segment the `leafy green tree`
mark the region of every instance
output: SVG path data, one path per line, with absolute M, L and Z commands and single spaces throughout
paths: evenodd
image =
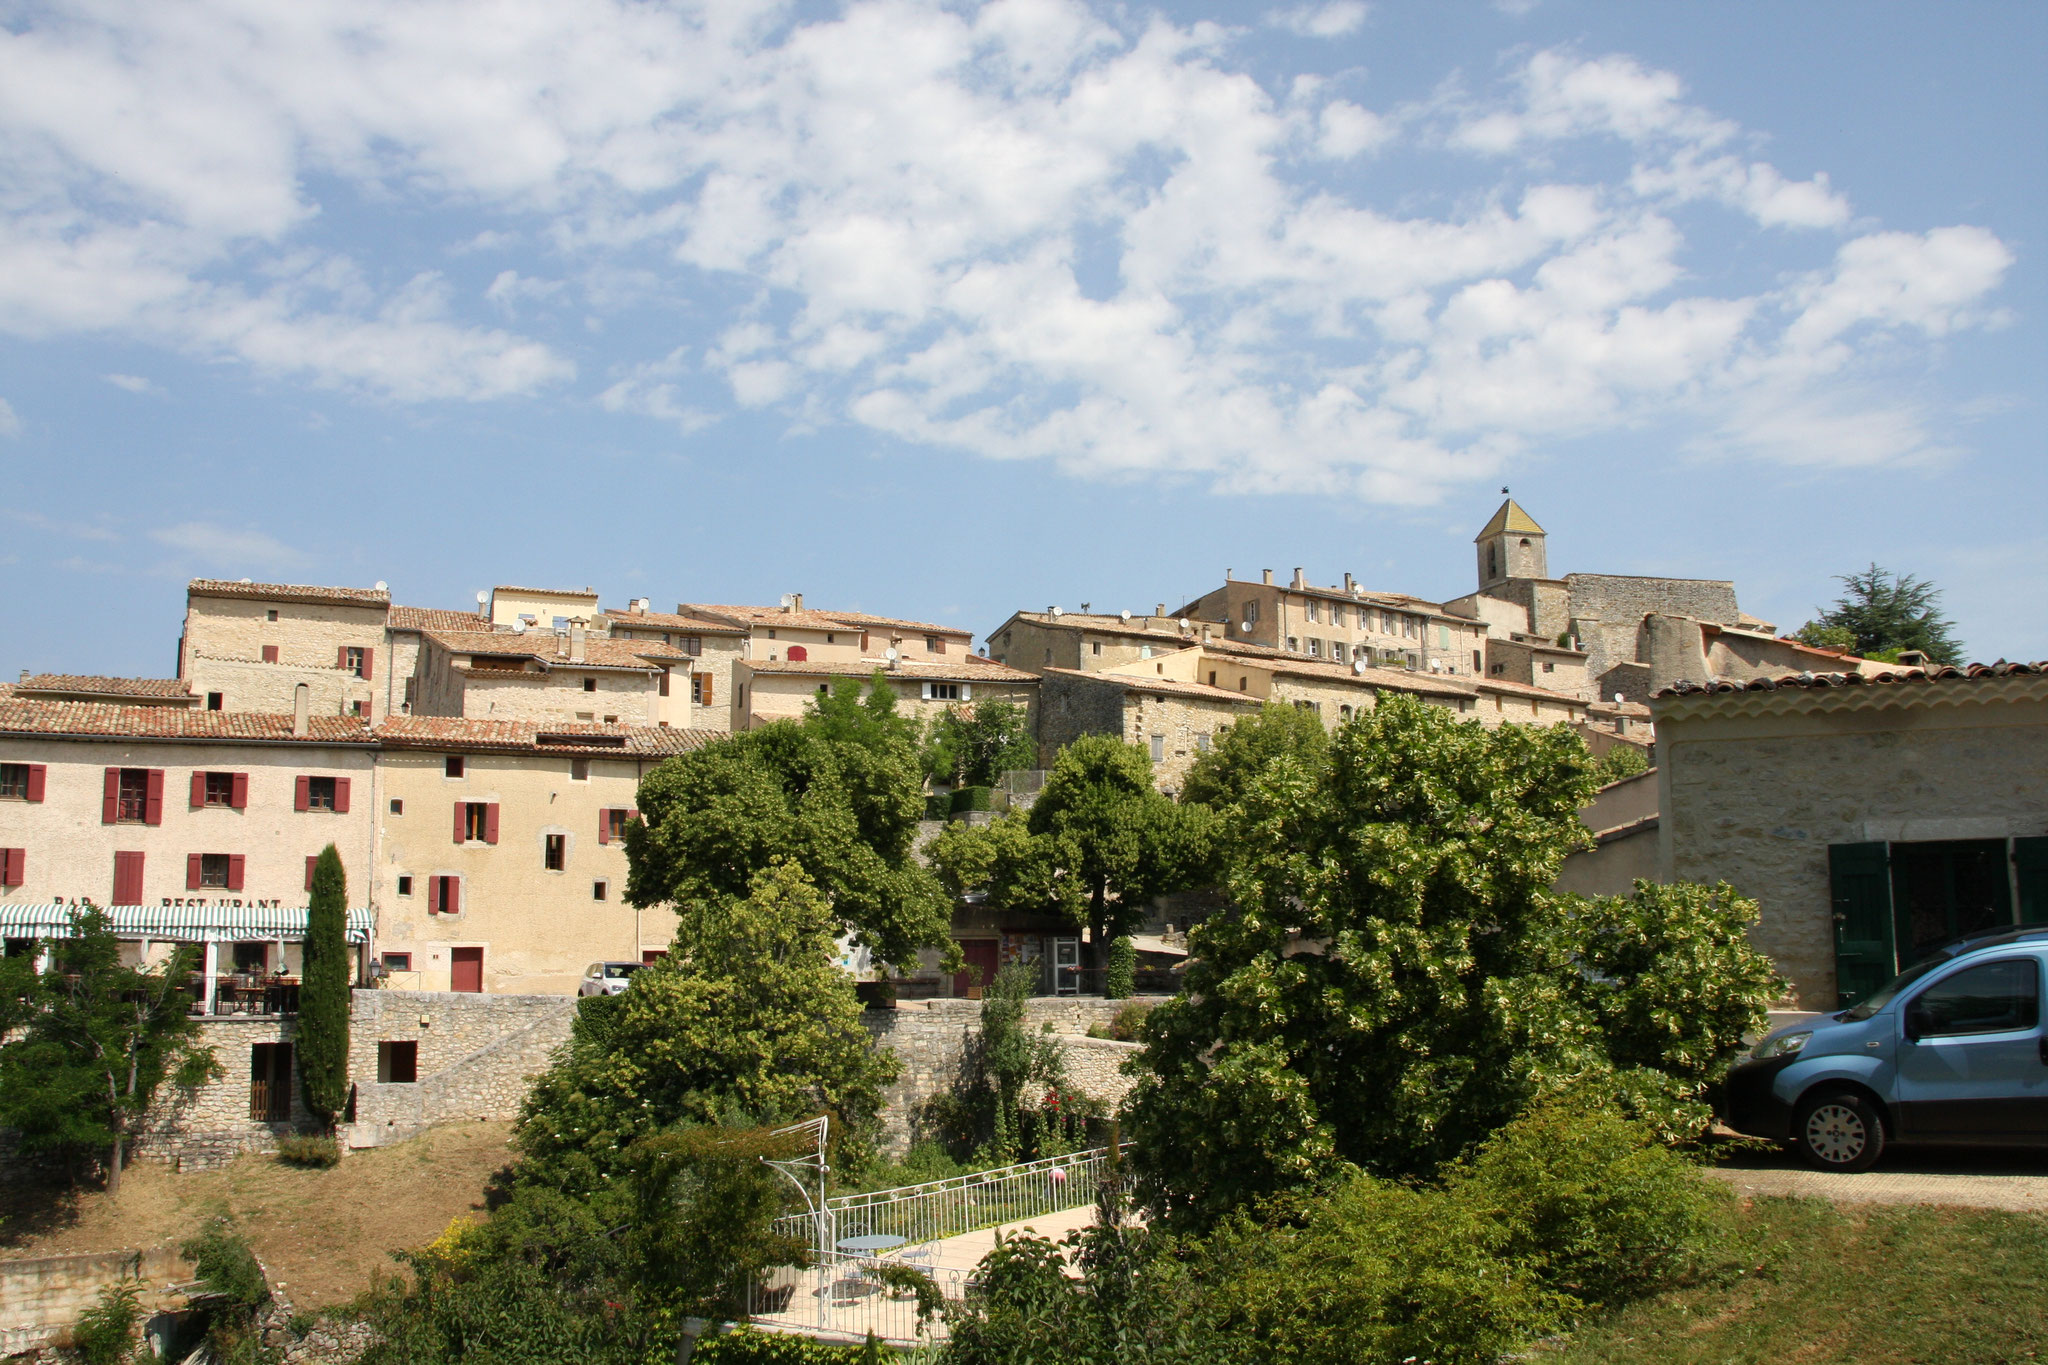
M 1087 933 L 1092 966 L 1102 966 L 1109 939 L 1133 932 L 1141 923 L 1145 905 L 1157 896 L 1203 884 L 1211 874 L 1213 816 L 1205 806 L 1178 806 L 1154 787 L 1150 762 L 1142 749 L 1107 736 L 1085 736 L 1063 749 L 1029 815 L 1008 815 L 980 828 L 949 827 L 929 850 L 942 882 L 954 891 L 985 890 L 992 908 L 1021 910 L 1056 908 Z
M 1575 814 L 1594 784 L 1583 744 L 1561 727 L 1503 726 L 1491 731 L 1408 697 L 1392 697 L 1337 732 L 1324 771 L 1289 755 L 1273 760 L 1223 815 L 1233 909 L 1195 928 L 1186 993 L 1153 1009 L 1142 1030 L 1144 1071 L 1125 1106 L 1144 1200 L 1169 1221 L 1204 1226 L 1252 1199 L 1309 1185 L 1348 1165 L 1390 1177 L 1427 1174 L 1474 1146 L 1540 1095 L 1578 1083 L 1628 1098 L 1674 1122 L 1700 1119 L 1699 1081 L 1741 1044 L 1720 1012 L 1693 1033 L 1635 1035 L 1668 1006 L 1726 990 L 1745 1025 L 1760 1021 L 1764 998 L 1739 939 L 1755 907 L 1654 899 L 1573 919 L 1584 903 L 1549 892 L 1563 859 L 1586 838 Z M 1670 976 L 1640 969 L 1610 1000 L 1588 992 L 1586 961 L 1619 963 L 1623 941 L 1648 941 L 1650 958 L 1671 950 Z
M 1844 626 L 1826 625 L 1810 620 L 1793 634 L 1793 638 L 1809 646 L 1844 653 L 1854 653 L 1856 640 L 1853 632 Z
M 985 990 L 980 1009 L 980 1027 L 963 1060 L 961 1078 L 952 1094 L 934 1103 L 928 1115 L 942 1129 L 950 1129 L 951 1146 L 978 1170 L 1067 1151 L 1082 1134 L 1073 1126 L 1084 1121 L 1077 1104 L 1060 1102 L 1066 1083 L 1064 1047 L 1057 1039 L 1027 1026 L 1025 1009 L 1038 973 L 1030 964 L 1014 962 L 1005 965 Z
M 1938 611 L 1942 590 L 1909 574 L 1896 574 L 1872 563 L 1867 570 L 1837 577 L 1846 590 L 1833 606 L 1823 610 L 1797 634 L 1806 643 L 1820 645 L 1822 640 L 1838 641 L 1846 631 L 1849 645 L 1825 644 L 1820 647 L 1844 648 L 1861 657 L 1893 661 L 1902 650 L 1918 650 L 1936 665 L 1959 665 L 1963 660 L 1962 646 L 1954 637 L 1953 623 Z
M 1256 714 L 1236 722 L 1220 734 L 1209 750 L 1197 755 L 1182 786 L 1180 801 L 1219 808 L 1236 802 L 1271 762 L 1284 756 L 1303 764 L 1311 772 L 1320 771 L 1329 758 L 1329 734 L 1318 715 L 1310 710 L 1270 701 Z
M 924 758 L 926 773 L 935 780 L 974 786 L 993 786 L 1004 772 L 1032 768 L 1037 760 L 1037 746 L 1031 735 L 1024 709 L 1008 701 L 986 700 L 967 707 L 950 707 L 935 719 L 926 740 Z
M 181 944 L 158 969 L 144 970 L 121 965 L 119 944 L 103 911 L 90 906 L 72 913 L 70 936 L 53 941 L 50 968 L 31 984 L 26 1021 L 0 1051 L 0 1125 L 18 1130 L 24 1152 L 71 1155 L 96 1148 L 106 1153 L 107 1191 L 118 1197 L 128 1147 L 139 1124 L 164 1082 L 189 1089 L 220 1072 L 212 1051 L 197 1044 L 199 1022 L 191 1015 L 186 983 L 196 964 L 196 948 Z
M 947 945 L 951 905 L 937 879 L 910 852 L 923 811 L 922 782 L 909 720 L 895 713 L 893 691 L 879 677 L 864 694 L 858 681 L 838 679 L 803 721 L 780 721 L 666 761 L 644 777 L 638 793 L 642 818 L 628 824 L 625 840 L 629 863 L 627 899 L 640 907 L 745 899 L 758 875 L 777 859 L 792 859 L 825 895 L 840 923 L 886 963 L 908 963 L 921 947 Z
M 316 859 L 309 902 L 296 1047 L 303 1096 L 309 1111 L 330 1130 L 347 1102 L 352 963 L 346 939 L 346 875 L 336 846 L 330 843 Z
M 1593 759 L 1593 771 L 1596 782 L 1603 786 L 1648 771 L 1649 763 L 1642 750 L 1633 744 L 1617 743 Z
M 832 961 L 835 922 L 830 905 L 794 860 L 782 860 L 760 872 L 746 897 L 709 896 L 682 904 L 674 952 L 636 974 L 630 989 L 580 1022 L 565 1055 L 535 1081 L 523 1105 L 513 1142 L 523 1156 L 516 1178 L 585 1198 L 620 1172 L 623 1154 L 634 1142 L 680 1123 L 777 1123 L 825 1111 L 851 1141 L 868 1131 L 896 1069 L 895 1056 L 872 1046 L 851 980 Z
M 1104 989 L 1105 998 L 1124 999 L 1134 994 L 1137 960 L 1136 948 L 1131 938 L 1127 935 L 1113 939 L 1109 950 Z

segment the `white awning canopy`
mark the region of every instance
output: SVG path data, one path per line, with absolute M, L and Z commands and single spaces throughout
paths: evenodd
M 192 905 L 183 906 L 102 906 L 118 939 L 194 942 L 219 941 L 304 941 L 308 912 L 307 907 Z M 17 938 L 70 937 L 72 913 L 81 907 L 53 904 L 0 905 L 0 937 Z M 352 944 L 367 943 L 374 927 L 374 913 L 368 908 L 355 908 L 347 911 L 345 937 Z

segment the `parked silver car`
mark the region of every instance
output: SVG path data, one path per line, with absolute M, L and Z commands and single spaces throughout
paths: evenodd
M 631 961 L 607 961 L 593 963 L 586 969 L 578 991 L 579 996 L 614 995 L 622 993 L 628 988 L 632 975 L 641 969 L 643 963 Z

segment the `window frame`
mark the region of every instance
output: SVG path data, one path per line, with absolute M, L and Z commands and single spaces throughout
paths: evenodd
M 1905 1003 L 1902 1019 L 1908 1040 L 1953 1039 L 2035 1032 L 2039 1027 L 2041 1015 L 2042 972 L 2039 960 L 2024 954 L 1968 964 L 1924 986 Z M 2031 975 L 2032 1017 L 2016 1023 L 2002 1022 L 1994 1026 L 1945 1030 L 1922 1028 L 1916 1021 L 1928 997 L 1974 974 L 2012 966 L 2023 966 Z
M 331 775 L 308 775 L 306 779 L 307 785 L 307 810 L 336 813 L 338 806 L 338 779 Z M 325 784 L 325 800 L 323 801 L 321 783 Z
M 543 834 L 543 869 L 555 872 L 565 872 L 568 852 L 568 836 L 564 833 L 551 832 Z

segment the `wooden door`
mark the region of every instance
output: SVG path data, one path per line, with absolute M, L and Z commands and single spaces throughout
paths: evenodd
M 292 1045 L 287 1042 L 253 1044 L 251 1048 L 251 1120 L 263 1122 L 287 1122 L 291 1116 L 292 1070 Z
M 480 947 L 458 948 L 451 949 L 452 989 L 457 992 L 481 993 L 483 989 L 483 958 L 484 950 Z
M 979 988 L 991 985 L 999 968 L 999 940 L 993 939 L 960 940 L 966 969 L 954 977 L 953 994 L 957 997 L 967 996 L 971 988 Z

